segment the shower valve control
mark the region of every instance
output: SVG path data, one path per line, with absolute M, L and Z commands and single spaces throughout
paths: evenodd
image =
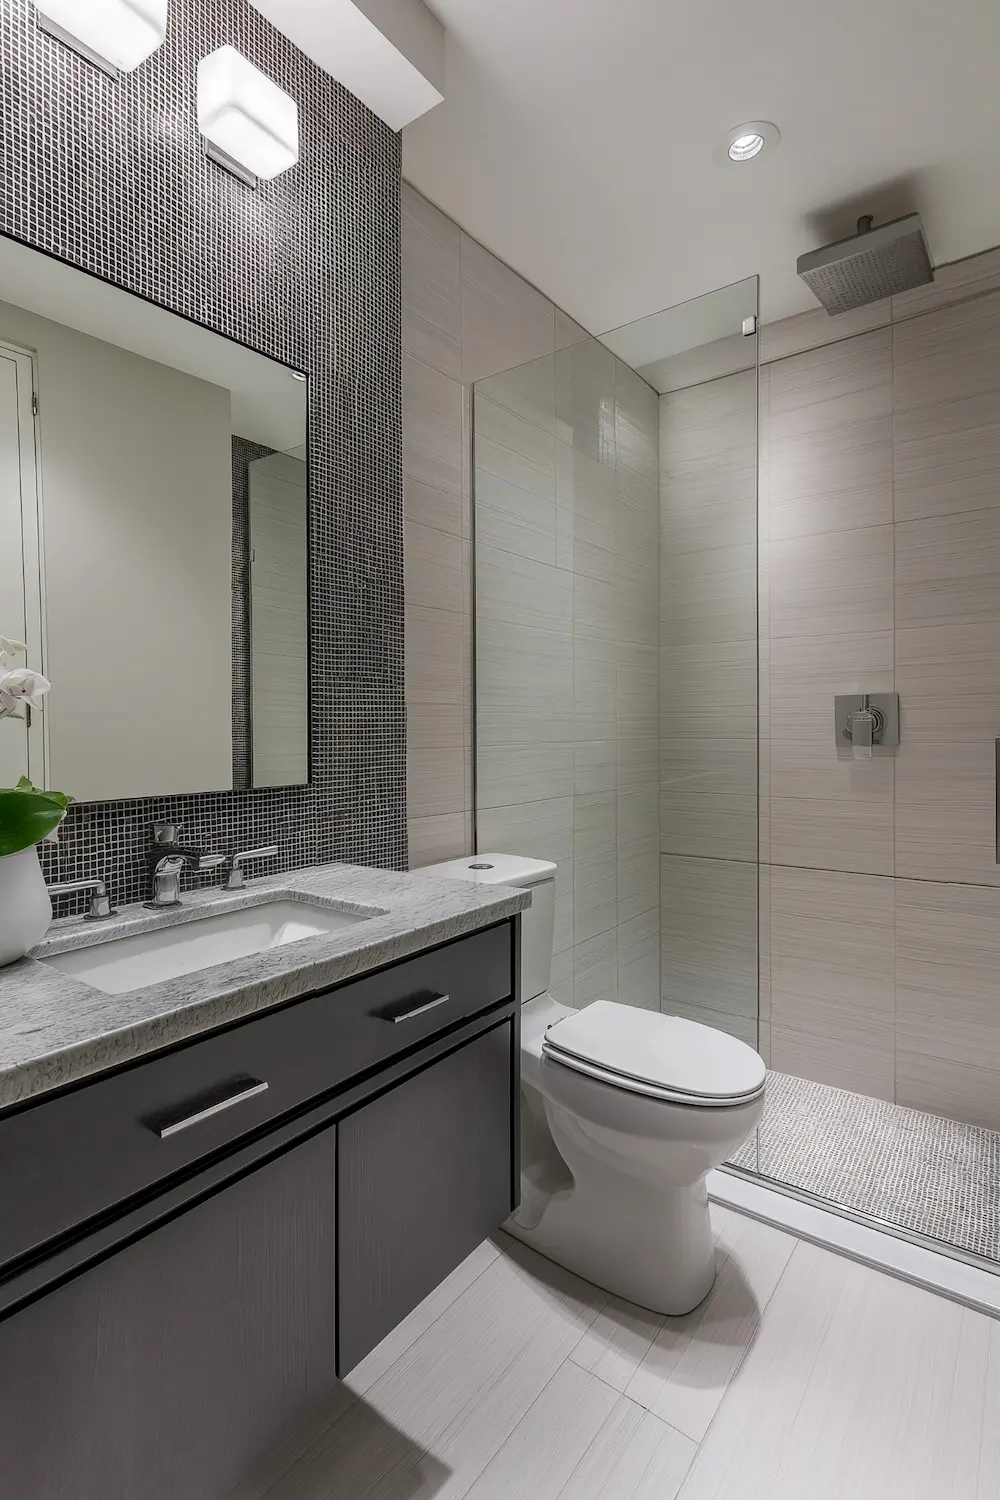
M 899 742 L 899 699 L 896 693 L 838 695 L 835 699 L 835 738 L 838 749 L 851 749 L 856 757 L 869 757 L 874 747 L 898 746 Z

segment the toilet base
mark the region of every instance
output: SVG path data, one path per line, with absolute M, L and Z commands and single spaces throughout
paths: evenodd
M 678 1316 L 690 1312 L 707 1296 L 715 1280 L 716 1264 L 705 1179 L 690 1186 L 671 1187 L 621 1175 L 606 1174 L 601 1185 L 600 1203 L 585 1203 L 576 1184 L 555 1192 L 539 1217 L 533 1211 L 521 1216 L 529 1221 L 537 1217 L 534 1227 L 519 1223 L 517 1213 L 504 1224 L 505 1231 L 544 1255 L 606 1291 L 659 1314 Z

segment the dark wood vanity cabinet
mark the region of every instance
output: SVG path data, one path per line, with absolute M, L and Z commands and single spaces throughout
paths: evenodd
M 511 1142 L 515 1104 L 512 1091 L 514 1025 L 508 1020 L 344 1118 L 339 1124 L 338 1171 L 339 1252 L 338 1257 L 338 1366 L 341 1374 L 348 1372 L 512 1211 L 513 1197 Z
M 221 1500 L 253 1461 L 317 1402 L 338 1397 L 337 1382 L 513 1210 L 518 1186 L 519 1013 L 515 982 L 516 923 L 506 923 L 300 1003 L 36 1106 L 37 1112 L 71 1104 L 83 1121 L 94 1106 L 85 1096 L 130 1075 L 133 1097 L 141 1099 L 142 1073 L 230 1037 L 240 1057 L 251 1040 L 238 1034 L 281 1018 L 287 1050 L 270 1058 L 272 1076 L 313 1076 L 314 1059 L 294 1067 L 294 1021 L 320 998 L 348 1019 L 347 1039 L 376 1019 L 393 1040 L 375 1065 L 349 1074 L 333 1028 L 325 1034 L 335 1087 L 298 1100 L 267 1127 L 233 1129 L 228 1151 L 218 1148 L 216 1116 L 206 1122 L 204 1159 L 96 1216 L 76 1233 L 0 1268 L 0 1290 L 7 1312 L 0 1324 L 0 1500 L 173 1500 Z M 0 1152 L 8 1186 L 4 1242 L 14 1242 L 17 1205 L 64 1178 L 62 1160 L 16 1174 L 4 1149 L 4 1128 L 16 1121 L 21 1139 L 33 1109 L 0 1120 Z M 447 976 L 452 999 L 422 1013 L 417 1037 L 395 1014 L 407 1015 L 441 993 Z M 101 1161 L 89 1186 L 100 1197 L 115 1178 L 114 1162 Z M 35 1204 L 20 1242 L 36 1246 L 44 1212 Z M 78 1139 L 67 1138 L 63 1150 L 86 1171 Z M 136 1130 L 149 1118 L 145 1108 L 133 1113 Z M 111 1114 L 127 1137 L 131 1120 Z M 49 1148 L 60 1143 L 49 1128 L 42 1137 Z M 189 1129 L 188 1153 L 201 1126 Z
M 260 1452 L 335 1388 L 336 1125 L 195 1206 L 0 1324 L 0 1497 L 14 1500 L 223 1500 Z

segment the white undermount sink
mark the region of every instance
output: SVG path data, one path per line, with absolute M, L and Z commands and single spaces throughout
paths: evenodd
M 275 900 L 115 939 L 96 945 L 46 957 L 44 962 L 109 994 L 120 994 L 316 936 L 333 933 L 368 919 L 368 915 L 337 910 L 288 899 Z

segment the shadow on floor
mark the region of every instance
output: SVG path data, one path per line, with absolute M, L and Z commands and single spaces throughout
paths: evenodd
M 434 1500 L 451 1476 L 451 1470 L 436 1457 L 382 1417 L 375 1409 L 340 1383 L 328 1401 L 314 1411 L 286 1440 L 266 1455 L 229 1495 L 226 1500 L 280 1500 L 294 1495 L 294 1500 Z

